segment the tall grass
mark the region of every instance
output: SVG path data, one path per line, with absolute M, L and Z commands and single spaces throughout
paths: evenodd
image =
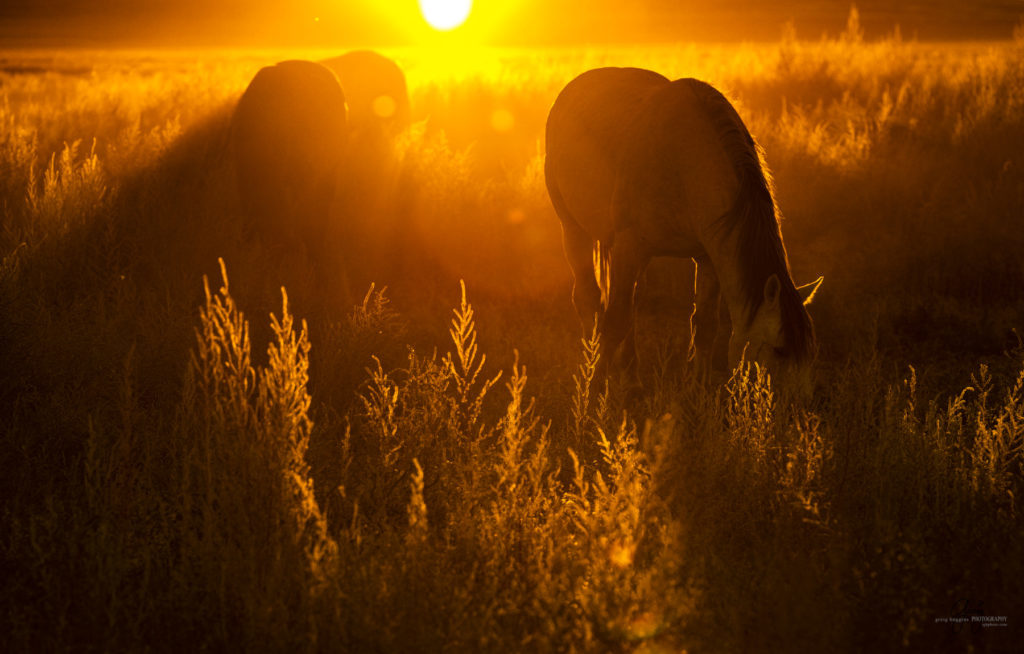
M 265 243 L 247 231 L 222 149 L 231 101 L 270 52 L 251 56 L 54 54 L 45 75 L 0 74 L 0 453 L 3 649 L 462 651 L 1013 651 L 1024 604 L 1020 507 L 1024 462 L 1024 352 L 1012 330 L 1024 326 L 1020 268 L 1024 73 L 1019 43 L 941 47 L 892 38 L 867 43 L 853 20 L 840 40 L 802 41 L 791 31 L 776 45 L 491 53 L 496 67 L 443 76 L 412 51 L 393 53 L 407 69 L 418 123 L 393 146 L 403 174 L 399 201 L 364 217 L 337 206 L 336 221 L 387 219 L 400 224 L 402 264 L 353 271 L 360 244 L 345 244 L 327 273 L 303 253 L 268 264 Z M 656 265 L 648 274 L 639 315 L 641 392 L 602 374 L 596 333 L 580 340 L 555 218 L 544 195 L 539 141 L 548 106 L 563 84 L 585 68 L 607 64 L 649 66 L 674 77 L 695 75 L 728 90 L 768 154 L 785 220 L 783 230 L 797 278 L 825 273 L 826 283 L 812 308 L 822 347 L 815 401 L 802 407 L 786 402 L 757 367 L 742 367 L 719 389 L 666 362 L 683 359 L 690 266 Z M 1008 617 L 1009 627 L 987 628 L 939 621 L 967 610 Z M 514 124 L 491 122 L 496 109 L 510 113 Z

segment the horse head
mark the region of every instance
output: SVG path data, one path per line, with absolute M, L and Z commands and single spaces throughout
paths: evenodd
M 729 365 L 732 370 L 744 360 L 757 364 L 771 375 L 777 388 L 795 392 L 802 397 L 809 397 L 813 388 L 811 368 L 815 352 L 812 332 L 808 333 L 810 321 L 805 308 L 810 304 L 823 281 L 823 276 L 803 286 L 793 288 L 787 293 L 778 275 L 772 273 L 764 283 L 763 300 L 745 325 L 735 325 L 729 343 Z

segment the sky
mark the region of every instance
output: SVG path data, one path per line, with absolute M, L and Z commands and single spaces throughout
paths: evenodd
M 0 45 L 148 46 L 297 46 L 366 45 L 389 46 L 413 45 L 424 27 L 414 0 L 4 0 L 0 2 Z M 851 3 L 844 0 L 475 0 L 474 14 L 491 18 L 484 38 L 496 45 L 537 45 L 693 41 L 757 41 L 778 39 L 784 23 L 791 20 L 801 38 L 817 39 L 824 33 L 834 35 L 843 29 Z M 904 37 L 925 40 L 1007 39 L 1024 16 L 1024 0 L 859 0 L 856 4 L 868 39 L 889 34 L 898 23 Z

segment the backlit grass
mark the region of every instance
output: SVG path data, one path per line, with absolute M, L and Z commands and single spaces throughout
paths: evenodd
M 268 245 L 247 230 L 224 147 L 232 103 L 263 62 L 332 53 L 168 53 L 6 52 L 0 70 L 0 557 L 4 573 L 0 632 L 5 651 L 48 650 L 654 651 L 1012 651 L 1024 607 L 1020 506 L 1024 458 L 1024 350 L 1014 332 L 1023 328 L 1024 44 L 924 45 L 897 39 L 864 43 L 854 23 L 842 39 L 755 46 L 624 48 L 602 51 L 488 51 L 457 70 L 412 51 L 393 52 L 409 77 L 415 125 L 393 145 L 402 180 L 382 203 L 359 196 L 339 197 L 334 217 L 365 240 L 344 241 L 328 267 L 298 251 L 268 263 Z M 796 282 L 826 276 L 812 310 L 822 348 L 815 397 L 806 407 L 784 404 L 757 368 L 740 368 L 719 388 L 696 384 L 685 367 L 691 264 L 658 261 L 645 280 L 639 327 L 642 393 L 599 377 L 596 342 L 580 338 L 557 226 L 542 180 L 543 124 L 554 96 L 575 74 L 598 65 L 635 65 L 709 81 L 733 97 L 773 170 Z M 1009 618 L 1006 628 L 954 628 L 936 620 L 971 609 Z

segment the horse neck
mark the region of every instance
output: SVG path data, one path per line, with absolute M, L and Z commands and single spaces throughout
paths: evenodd
M 716 221 L 704 232 L 703 245 L 715 268 L 722 292 L 735 325 L 750 324 L 753 312 L 760 305 L 765 281 L 773 274 L 777 275 L 785 293 L 795 292 L 788 268 L 786 257 L 770 192 L 766 195 L 741 189 L 741 199 L 727 214 Z
M 753 308 L 745 292 L 740 259 L 737 255 L 739 248 L 739 228 L 730 230 L 716 229 L 709 230 L 702 243 L 718 279 L 722 298 L 726 303 L 734 329 L 739 325 L 749 324 L 753 317 Z

